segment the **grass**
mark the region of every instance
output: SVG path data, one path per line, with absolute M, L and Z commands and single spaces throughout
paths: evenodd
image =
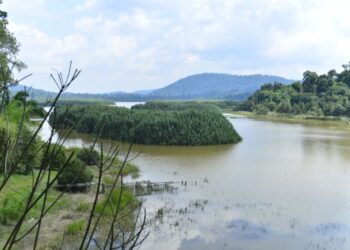
M 125 175 L 131 175 L 132 178 L 135 179 L 139 177 L 140 176 L 139 172 L 139 168 L 137 166 L 130 163 L 127 163 L 122 172 Z
M 123 168 L 122 173 L 123 176 L 130 176 L 134 179 L 138 178 L 140 176 L 140 172 L 139 168 L 135 165 L 129 162 L 127 162 Z M 105 174 L 110 175 L 112 175 L 112 177 L 115 177 L 118 173 L 122 164 L 122 162 L 118 159 L 116 159 L 113 165 L 110 170 Z M 81 149 L 76 147 L 71 147 L 73 148 L 69 148 L 65 149 L 65 150 L 67 154 L 68 155 L 73 152 L 76 154 L 78 154 Z M 98 171 L 96 166 L 88 166 L 88 169 L 96 175 L 97 175 Z
M 104 205 L 107 203 L 107 205 L 103 213 L 103 215 L 108 216 L 113 216 L 113 215 L 116 210 L 119 199 L 120 197 L 120 209 L 124 211 L 131 211 L 127 209 L 125 209 L 126 207 L 131 208 L 135 208 L 139 203 L 135 196 L 134 195 L 130 190 L 124 188 L 122 192 L 122 194 L 120 189 L 115 189 L 112 193 L 112 194 L 109 200 L 107 195 L 105 195 L 101 201 L 97 204 L 96 208 L 96 212 L 97 214 L 101 214 L 103 210 Z
M 86 221 L 83 219 L 79 219 L 81 220 L 76 220 L 69 224 L 66 229 L 65 233 L 68 235 L 76 235 L 81 234 L 84 230 L 86 225 Z
M 127 164 L 123 167 L 121 174 L 122 173 L 123 176 L 129 176 L 129 175 L 134 179 L 139 177 L 139 168 L 133 164 L 129 163 L 125 163 Z M 119 172 L 120 168 L 119 166 L 115 166 L 111 171 L 111 174 L 117 174 Z
M 27 198 L 32 187 L 33 175 L 13 175 L 10 179 L 6 186 L 0 193 L 0 249 L 9 233 L 13 229 L 13 225 L 19 218 L 21 216 L 27 201 Z M 47 221 L 44 223 L 53 223 L 57 229 L 59 227 L 59 223 L 53 220 L 60 220 L 59 214 L 70 209 L 71 204 L 74 204 L 73 199 L 67 195 L 62 197 L 52 208 L 47 215 Z M 31 210 L 26 217 L 25 222 L 36 221 L 36 219 L 40 216 L 43 200 L 40 200 Z M 53 202 L 60 193 L 53 189 L 48 192 L 47 206 Z M 53 233 L 50 225 L 46 225 L 47 230 L 42 230 L 43 237 L 51 239 L 52 235 L 57 235 L 57 232 Z M 25 248 L 26 241 L 31 241 L 33 236 L 29 234 L 29 237 L 18 245 L 18 249 L 22 249 L 22 243 Z M 44 188 L 47 179 L 47 175 L 45 175 L 36 195 Z M 22 233 L 31 227 L 32 223 L 25 223 L 21 231 Z M 35 176 L 39 173 L 35 170 L 34 174 Z M 0 174 L 0 182 L 2 178 Z M 52 174 L 55 175 L 54 171 Z
M 77 212 L 85 212 L 89 211 L 90 207 L 90 204 L 86 202 L 82 201 L 80 201 L 77 206 L 76 209 Z
M 74 194 L 67 193 L 54 205 L 46 216 L 41 231 L 41 242 L 46 249 L 52 249 L 51 246 L 56 245 L 60 245 L 65 234 L 64 242 L 70 246 L 73 246 L 75 242 L 75 236 L 85 229 L 85 221 L 89 214 L 94 197 L 94 191 L 84 194 L 80 193 Z M 20 175 L 16 174 L 12 176 L 6 186 L 0 193 L 0 249 L 11 230 L 15 222 L 19 219 L 26 204 L 27 198 L 32 187 L 33 181 L 38 174 L 38 170 L 34 170 L 33 175 Z M 134 216 L 130 211 L 138 205 L 138 201 L 132 192 L 125 190 L 123 193 L 121 203 L 122 207 L 129 205 L 123 212 L 130 213 L 130 216 L 126 216 L 124 224 L 128 225 L 132 224 Z M 104 203 L 108 202 L 107 209 L 101 227 L 108 226 L 110 221 L 110 217 L 117 202 L 118 191 L 114 192 L 111 200 L 107 201 L 106 197 L 102 195 L 98 204 L 97 212 L 100 211 Z M 29 229 L 32 224 L 27 222 L 31 221 L 35 221 L 39 218 L 42 207 L 42 201 L 39 201 L 28 214 L 26 218 L 22 233 Z M 128 162 L 122 172 L 123 176 L 130 175 L 133 177 L 137 177 L 139 173 L 139 168 Z M 112 179 L 116 177 L 116 173 L 120 170 L 121 163 L 118 159 L 110 170 L 106 173 L 106 177 Z M 58 196 L 61 193 L 53 188 L 49 192 L 47 206 L 49 206 Z M 31 244 L 34 236 L 32 234 L 18 245 L 19 249 Z M 47 179 L 47 174 L 45 174 L 38 188 L 37 195 L 45 188 Z M 96 166 L 88 166 L 87 168 L 93 172 L 96 179 L 98 170 Z M 52 171 L 52 179 L 57 173 Z M 3 178 L 0 173 L 0 183 Z M 50 242 L 50 246 L 46 244 Z
M 7 225 L 14 221 L 18 219 L 24 209 L 27 199 L 29 195 L 29 190 L 31 190 L 32 184 L 33 176 L 29 175 L 13 175 L 6 186 L 0 194 L 0 224 Z M 67 197 L 62 197 L 55 205 L 49 213 L 53 213 L 58 210 L 67 207 L 69 202 Z M 42 201 L 39 201 L 28 214 L 28 219 L 33 218 L 37 218 L 40 214 L 42 205 Z M 52 189 L 49 193 L 48 198 L 48 204 L 54 201 L 59 194 L 56 190 Z M 46 186 L 47 175 L 45 175 L 43 180 L 39 186 L 37 194 L 44 189 L 45 184 Z M 34 176 L 38 175 L 38 171 L 34 171 Z M 52 179 L 56 173 L 54 171 Z
M 84 228 L 84 222 L 90 212 L 91 206 L 94 196 L 94 192 L 84 194 L 72 194 L 68 193 L 64 195 L 48 213 L 43 225 L 41 238 L 46 239 L 41 241 L 46 244 L 54 241 L 63 237 L 63 231 L 67 236 L 68 244 L 74 244 L 74 236 L 79 234 Z M 30 189 L 31 191 L 33 175 L 13 175 L 4 189 L 0 193 L 0 249 L 8 233 L 12 230 L 13 224 L 22 214 Z M 97 213 L 101 212 L 104 203 L 108 202 L 107 209 L 103 215 L 105 223 L 100 226 L 109 225 L 109 218 L 112 214 L 119 197 L 120 190 L 113 192 L 112 198 L 108 201 L 106 197 L 102 195 L 97 207 Z M 132 192 L 128 190 L 123 190 L 121 202 L 121 207 L 128 207 L 123 209 L 123 213 L 128 213 L 138 205 L 138 201 Z M 40 216 L 42 203 L 41 200 L 30 212 L 26 218 L 26 221 L 34 221 Z M 123 170 L 123 175 L 128 175 L 137 176 L 139 171 L 135 165 L 128 163 Z M 48 207 L 60 193 L 54 189 L 51 189 L 48 194 Z M 108 172 L 106 177 L 111 179 L 116 177 L 115 174 L 119 169 L 120 161 Z M 126 216 L 122 224 L 131 225 L 133 221 L 133 213 L 130 213 L 130 216 Z M 47 179 L 47 175 L 45 175 L 38 189 L 38 193 L 44 188 Z M 31 244 L 32 235 L 29 238 L 20 243 L 19 247 Z M 89 169 L 97 173 L 97 166 L 88 166 Z M 22 230 L 28 229 L 31 224 L 27 222 Z M 34 170 L 34 177 L 38 175 L 38 170 Z M 53 177 L 57 172 L 52 172 Z M 0 174 L 0 182 L 2 177 Z M 70 243 L 69 239 L 73 239 Z

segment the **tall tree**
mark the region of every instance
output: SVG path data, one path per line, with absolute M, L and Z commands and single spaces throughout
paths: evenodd
M 19 50 L 20 45 L 12 33 L 8 30 L 8 26 L 7 13 L 4 11 L 0 10 L 0 92 L 2 92 L 0 110 L 3 106 L 8 101 L 9 97 L 9 87 L 18 83 L 14 78 L 14 70 L 20 71 L 27 66 L 20 60 L 17 57 Z M 0 0 L 0 7 L 3 2 Z

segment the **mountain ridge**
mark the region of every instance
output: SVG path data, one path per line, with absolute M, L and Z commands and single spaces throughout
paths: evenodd
M 232 96 L 236 96 L 244 94 L 252 94 L 261 87 L 265 83 L 279 82 L 285 84 L 291 83 L 294 81 L 278 76 L 257 74 L 249 75 L 235 75 L 219 73 L 201 73 L 203 74 L 190 75 L 164 87 L 152 92 L 151 95 L 159 97 L 172 98 L 178 98 L 185 97 L 185 99 L 198 98 L 217 98 L 221 99 L 231 95 Z
M 260 88 L 263 84 L 277 82 L 284 84 L 289 84 L 295 81 L 278 76 L 258 74 L 246 75 L 236 75 L 221 73 L 200 73 L 202 74 L 189 75 L 161 88 L 153 90 L 140 90 L 132 92 L 115 91 L 113 92 L 96 94 L 88 93 L 74 93 L 68 92 L 63 94 L 63 98 L 80 99 L 87 98 L 91 99 L 92 98 L 105 99 L 117 101 L 147 101 L 163 99 L 174 100 L 212 99 L 244 100 Z M 42 100 L 55 95 L 55 92 L 46 91 L 41 89 L 27 87 L 29 93 L 33 98 Z M 15 93 L 21 90 L 24 90 L 24 86 L 20 85 L 12 88 L 12 92 Z

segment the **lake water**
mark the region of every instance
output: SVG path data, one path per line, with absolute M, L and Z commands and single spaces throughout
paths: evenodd
M 115 102 L 115 105 L 119 107 L 125 107 L 130 109 L 131 107 L 139 104 L 145 104 L 145 102 Z
M 334 126 L 330 123 L 305 123 L 301 124 L 266 121 L 241 117 L 229 118 L 244 140 L 236 145 L 194 147 L 133 146 L 133 154 L 143 153 L 133 161 L 141 168 L 141 180 L 162 181 L 178 181 L 176 193 L 162 193 L 144 197 L 145 201 L 144 205 L 149 215 L 154 215 L 159 208 L 164 210 L 163 220 L 151 228 L 151 234 L 141 248 L 146 250 L 177 249 L 256 249 L 350 249 L 350 128 Z M 68 146 L 90 143 L 91 137 L 75 133 L 67 142 Z

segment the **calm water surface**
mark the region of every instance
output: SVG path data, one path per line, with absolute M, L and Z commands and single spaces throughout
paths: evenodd
M 350 249 L 350 130 L 346 128 L 339 128 L 332 125 L 304 124 L 295 124 L 257 120 L 240 117 L 229 119 L 243 138 L 241 143 L 234 145 L 203 147 L 180 147 L 134 146 L 133 153 L 143 153 L 133 161 L 141 168 L 140 180 L 163 181 L 183 181 L 177 185 L 178 189 L 175 193 L 163 193 L 145 197 L 145 206 L 150 217 L 159 209 L 163 209 L 164 216 L 161 222 L 154 226 L 148 239 L 140 249 L 152 250 L 163 249 L 258 249 Z M 92 141 L 88 136 L 76 134 L 67 143 L 68 147 Z
M 139 104 L 145 104 L 145 102 L 115 102 L 115 105 L 119 107 L 125 107 L 130 109 L 131 107 Z

